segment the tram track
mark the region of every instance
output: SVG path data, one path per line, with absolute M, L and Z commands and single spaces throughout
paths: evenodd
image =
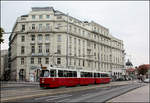
M 60 95 L 65 93 L 69 93 L 70 91 L 70 93 L 74 92 L 72 93 L 78 92 L 76 93 L 83 91 L 86 93 L 85 91 L 92 91 L 92 89 L 99 90 L 99 89 L 103 90 L 107 90 L 118 87 L 119 86 L 121 86 L 131 84 L 130 82 L 121 82 L 123 83 L 118 83 L 104 84 L 92 85 L 86 86 L 82 86 L 70 87 L 64 88 L 64 87 L 52 89 L 41 89 L 35 88 L 32 90 L 29 89 L 28 91 L 25 90 L 21 92 L 24 92 L 24 96 L 23 94 L 19 96 L 16 97 L 15 95 L 14 95 L 10 97 L 7 96 L 7 98 L 1 98 L 2 101 L 14 101 L 23 99 L 28 98 L 26 99 L 33 98 L 47 96 L 53 95 L 57 95 L 61 94 Z M 19 92 L 17 92 L 18 94 L 19 95 Z

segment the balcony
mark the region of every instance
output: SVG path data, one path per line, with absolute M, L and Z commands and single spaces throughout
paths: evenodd
M 28 32 L 52 32 L 52 28 L 48 28 L 50 29 L 43 27 L 45 28 L 39 29 L 41 28 L 37 28 L 33 29 L 29 28 Z
M 36 57 L 45 56 L 49 56 L 49 53 L 31 53 L 31 56 Z

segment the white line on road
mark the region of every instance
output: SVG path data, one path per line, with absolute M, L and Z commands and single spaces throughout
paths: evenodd
M 57 98 L 52 98 L 45 100 L 48 102 L 51 100 L 53 100 L 66 97 L 72 96 L 73 95 L 68 95 L 64 94 L 66 95 L 62 95 L 55 97 Z
M 48 98 L 55 97 L 59 97 L 57 96 L 49 96 L 45 97 L 36 98 L 33 100 L 39 100 Z
M 65 102 L 71 99 L 65 99 L 57 102 L 64 102 L 65 100 Z
M 90 94 L 85 94 L 81 96 L 86 96 Z

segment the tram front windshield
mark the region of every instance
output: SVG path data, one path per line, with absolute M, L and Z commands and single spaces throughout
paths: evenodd
M 42 70 L 41 73 L 40 77 L 49 77 L 49 70 Z

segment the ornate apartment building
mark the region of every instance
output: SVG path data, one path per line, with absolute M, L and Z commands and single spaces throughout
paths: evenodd
M 112 73 L 112 69 L 122 70 L 124 67 L 124 54 L 123 41 L 116 38 L 109 34 L 109 29 L 93 21 L 89 22 L 85 21 L 81 21 L 69 15 L 53 9 L 53 7 L 33 7 L 29 14 L 18 17 L 16 22 L 13 28 L 12 33 L 9 39 L 10 41 L 9 46 L 10 44 L 9 51 L 9 63 L 11 70 L 11 80 L 22 80 L 33 81 L 38 79 L 39 73 L 38 74 L 41 64 L 45 67 L 52 66 L 63 68 L 68 68 L 85 69 Z

